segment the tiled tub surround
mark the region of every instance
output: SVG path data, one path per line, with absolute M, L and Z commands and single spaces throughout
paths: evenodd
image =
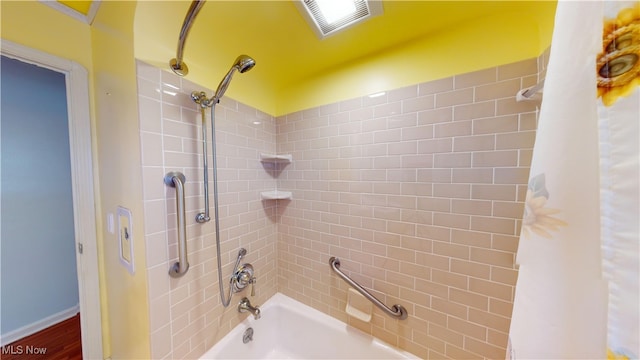
M 138 82 L 144 190 L 144 219 L 148 269 L 138 269 L 148 272 L 148 292 L 150 304 L 151 355 L 153 359 L 173 358 L 178 359 L 197 358 L 227 333 L 247 315 L 237 313 L 236 305 L 247 290 L 234 296 L 229 307 L 225 309 L 220 303 L 216 257 L 213 200 L 210 112 L 206 110 L 209 165 L 209 192 L 212 220 L 205 224 L 195 223 L 196 214 L 204 210 L 201 122 L 199 107 L 189 98 L 192 91 L 205 91 L 210 97 L 214 91 L 197 86 L 169 72 L 138 62 Z M 276 124 L 274 118 L 225 97 L 216 109 L 216 130 L 219 190 L 222 270 L 224 287 L 228 292 L 228 281 L 240 247 L 245 247 L 248 252 L 243 261 L 253 264 L 257 278 L 256 295 L 251 302 L 259 305 L 276 293 L 276 202 L 260 201 L 260 192 L 275 189 L 276 181 L 258 160 L 260 152 L 275 153 Z M 189 270 L 183 278 L 169 278 L 168 269 L 177 259 L 177 247 L 175 189 L 164 185 L 163 178 L 169 171 L 179 171 L 185 174 L 186 212 Z
M 536 102 L 515 103 L 515 91 L 537 83 L 538 59 L 521 62 L 394 90 L 379 98 L 362 97 L 275 118 L 227 98 L 217 106 L 216 116 L 218 148 L 223 276 L 225 286 L 239 247 L 249 250 L 245 260 L 254 265 L 258 279 L 255 304 L 263 304 L 276 290 L 423 358 L 504 358 L 516 276 L 514 261 L 536 125 Z M 152 358 L 197 358 L 248 315 L 236 313 L 237 294 L 230 307 L 224 310 L 219 300 L 213 221 L 204 225 L 195 223 L 195 215 L 202 210 L 202 167 L 199 110 L 187 95 L 203 89 L 168 72 L 138 62 L 140 125 L 143 167 L 147 261 L 149 286 Z M 376 309 L 369 324 L 346 315 L 347 285 L 329 269 L 329 256 L 340 257 L 343 270 L 389 305 L 399 303 L 409 310 L 408 320 L 393 320 Z M 188 240 L 190 270 L 184 278 L 170 279 L 166 271 L 177 258 L 174 189 L 164 186 L 162 179 L 168 171 L 182 171 L 186 176 Z M 293 155 L 293 162 L 273 170 L 259 161 L 261 152 Z M 260 192 L 276 189 L 293 192 L 293 200 L 260 201 Z
M 291 153 L 294 160 L 279 177 L 278 189 L 293 192 L 293 200 L 279 207 L 278 244 L 278 291 L 329 314 L 381 339 L 424 358 L 504 358 L 517 273 L 514 264 L 536 126 L 536 102 L 515 102 L 515 94 L 521 88 L 534 85 L 538 78 L 538 59 L 525 61 L 390 91 L 378 98 L 363 97 L 299 112 L 278 118 L 277 145 L 279 153 Z M 343 270 L 389 305 L 398 303 L 407 307 L 410 317 L 403 321 L 394 320 L 376 309 L 370 324 L 346 315 L 347 285 L 329 269 L 329 256 L 340 257 Z

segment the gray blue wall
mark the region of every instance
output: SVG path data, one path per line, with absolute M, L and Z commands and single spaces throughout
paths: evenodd
M 1 216 L 1 277 L 0 330 L 3 335 L 74 307 L 78 304 L 78 289 L 75 254 L 74 227 L 65 78 L 63 74 L 2 56 L 1 71 Z

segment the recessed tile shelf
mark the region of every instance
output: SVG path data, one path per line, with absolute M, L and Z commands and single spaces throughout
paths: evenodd
M 287 154 L 279 155 L 273 154 L 261 153 L 260 156 L 261 162 L 280 163 L 291 163 L 292 161 L 292 156 L 291 154 Z
M 287 191 L 281 191 L 276 190 L 272 191 L 267 191 L 261 192 L 261 196 L 262 200 L 291 200 L 292 198 L 292 193 Z

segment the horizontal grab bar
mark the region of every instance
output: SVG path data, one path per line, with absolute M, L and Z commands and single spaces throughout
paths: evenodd
M 340 260 L 334 256 L 329 259 L 329 263 L 333 271 L 337 273 L 340 277 L 364 296 L 370 301 L 384 312 L 390 316 L 403 320 L 407 318 L 408 314 L 406 310 L 403 306 L 398 304 L 394 305 L 390 308 L 380 301 L 359 284 L 345 274 L 339 269 L 340 265 Z
M 179 172 L 170 172 L 165 175 L 164 181 L 166 185 L 176 188 L 177 223 L 179 261 L 173 264 L 169 271 L 169 275 L 175 278 L 183 276 L 188 271 L 189 267 L 187 256 L 186 224 L 185 219 L 185 194 L 184 190 L 185 176 Z

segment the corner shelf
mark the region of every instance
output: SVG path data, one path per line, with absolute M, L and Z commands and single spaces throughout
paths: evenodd
M 264 163 L 277 164 L 287 164 L 291 163 L 293 159 L 291 154 L 285 154 L 277 155 L 279 154 L 260 153 L 260 161 Z M 286 191 L 280 191 L 276 189 L 271 191 L 265 191 L 260 193 L 262 200 L 292 200 L 292 192 Z
M 260 156 L 261 162 L 278 163 L 287 163 L 287 164 L 292 162 L 292 156 L 291 154 L 287 154 L 279 155 L 273 154 L 261 153 Z
M 281 191 L 276 190 L 272 191 L 267 191 L 261 192 L 261 199 L 264 200 L 291 200 L 292 198 L 292 193 L 287 191 Z

